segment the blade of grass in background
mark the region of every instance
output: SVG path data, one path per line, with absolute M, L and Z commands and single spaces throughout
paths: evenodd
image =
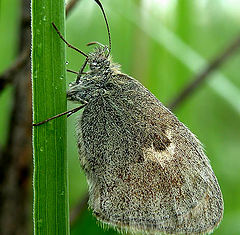
M 156 30 L 152 27 L 157 20 L 150 12 L 144 11 L 148 20 L 143 24 L 139 25 L 139 19 L 133 15 L 124 15 L 131 21 L 137 25 L 141 27 L 144 32 L 154 39 L 164 47 L 185 65 L 188 69 L 197 74 L 201 69 L 206 67 L 208 63 L 204 58 L 193 49 L 182 41 L 178 36 L 168 29 L 158 20 L 158 29 L 160 28 L 162 30 Z M 240 90 L 225 76 L 217 71 L 210 75 L 208 75 L 212 77 L 207 82 L 210 87 L 220 96 L 226 100 L 239 115 L 240 113 Z
M 18 39 L 19 31 L 18 31 L 20 20 L 19 22 L 20 14 L 20 1 L 16 0 L 1 0 L 0 3 L 0 52 L 1 56 L 0 61 L 0 74 L 4 73 L 4 72 L 14 61 L 15 56 L 18 49 L 18 45 L 19 37 Z M 0 146 L 4 146 L 6 141 L 7 136 L 9 129 L 9 114 L 11 110 L 12 100 L 12 86 L 9 86 L 1 92 L 0 97 L 0 104 L 2 115 L 0 115 Z
M 68 182 L 66 150 L 66 117 L 61 117 L 50 122 L 33 128 L 33 143 L 34 165 L 33 183 L 34 193 L 34 214 L 34 234 L 54 235 L 61 234 L 69 234 Z M 55 23 L 62 33 L 64 33 L 64 0 L 48 0 L 42 1 L 36 0 L 32 0 L 32 73 L 33 95 L 33 118 L 34 124 L 66 110 L 66 94 L 65 71 L 65 46 L 52 27 L 51 22 Z

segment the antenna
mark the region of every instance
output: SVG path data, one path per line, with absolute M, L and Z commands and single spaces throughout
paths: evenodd
M 74 50 L 78 52 L 87 58 L 88 58 L 88 55 L 82 51 L 72 45 L 65 40 L 63 36 L 60 32 L 59 30 L 53 22 L 52 21 L 52 25 L 59 36 L 68 47 L 73 49 Z
M 99 6 L 101 10 L 104 17 L 104 18 L 106 25 L 108 34 L 109 44 L 109 52 L 107 56 L 109 56 L 109 55 L 111 51 L 111 39 L 110 30 L 106 15 L 103 7 L 100 1 L 99 0 L 95 0 L 95 1 Z

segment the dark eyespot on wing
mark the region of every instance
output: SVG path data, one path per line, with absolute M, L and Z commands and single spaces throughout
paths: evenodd
M 164 135 L 160 136 L 159 134 L 155 133 L 154 133 L 151 139 L 153 140 L 153 146 L 156 151 L 163 151 L 167 149 L 171 143 L 171 141 Z

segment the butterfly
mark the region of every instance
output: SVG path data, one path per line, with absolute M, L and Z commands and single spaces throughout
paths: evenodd
M 212 232 L 219 224 L 223 216 L 223 199 L 219 184 L 201 144 L 194 134 L 146 88 L 139 82 L 126 74 L 122 73 L 118 64 L 113 63 L 110 55 L 111 45 L 110 31 L 104 10 L 100 1 L 95 0 L 102 10 L 107 27 L 109 39 L 109 47 L 96 42 L 89 43 L 88 45 L 97 45 L 93 52 L 86 54 L 68 43 L 60 33 L 55 25 L 53 25 L 59 35 L 68 46 L 76 50 L 87 58 L 79 72 L 75 72 L 77 76 L 76 81 L 70 83 L 67 95 L 68 100 L 81 104 L 77 109 L 64 113 L 69 115 L 83 108 L 82 113 L 78 116 L 76 128 L 80 163 L 86 175 L 89 188 L 89 205 L 94 215 L 102 222 L 119 230 L 124 230 L 132 232 L 179 234 L 203 234 Z M 88 64 L 89 71 L 83 72 Z

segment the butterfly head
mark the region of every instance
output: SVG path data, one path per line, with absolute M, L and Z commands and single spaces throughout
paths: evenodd
M 109 51 L 107 46 L 99 45 L 99 46 L 95 48 L 95 50 L 88 55 L 87 63 L 88 63 L 91 70 L 91 71 L 108 70 L 110 67 L 110 58 Z

